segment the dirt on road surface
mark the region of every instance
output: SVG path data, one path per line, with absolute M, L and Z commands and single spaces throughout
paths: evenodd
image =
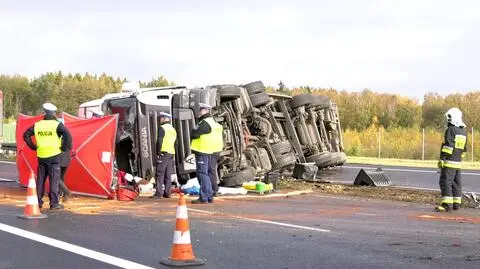
M 239 196 L 220 196 L 215 198 L 215 204 L 220 205 L 226 203 L 230 203 L 234 200 L 252 201 L 309 194 L 318 194 L 330 196 L 345 196 L 383 200 L 410 202 L 418 204 L 425 204 L 434 206 L 440 199 L 440 195 L 438 191 L 404 189 L 392 187 L 378 187 L 358 186 L 339 184 L 306 182 L 292 179 L 285 179 L 279 185 L 279 191 L 273 193 L 261 195 L 257 194 L 251 194 Z M 64 203 L 65 209 L 74 213 L 81 214 L 95 215 L 105 213 L 133 214 L 137 216 L 153 216 L 157 215 L 159 207 L 172 213 L 176 210 L 176 202 L 179 195 L 173 194 L 171 199 L 153 200 L 148 197 L 139 197 L 134 201 L 124 201 L 110 200 L 81 196 L 77 196 Z M 12 205 L 18 207 L 24 207 L 26 198 L 26 188 L 21 187 L 14 183 L 0 184 L 0 204 L 5 205 Z M 466 208 L 473 206 L 468 201 L 464 200 L 462 207 Z M 198 198 L 195 196 L 186 196 L 188 201 Z M 46 208 L 48 206 L 48 196 L 44 199 Z

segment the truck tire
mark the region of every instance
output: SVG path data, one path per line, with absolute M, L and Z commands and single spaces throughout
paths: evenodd
M 248 167 L 244 169 L 236 172 L 233 172 L 222 177 L 221 184 L 222 182 L 222 186 L 229 187 L 237 187 L 241 186 L 245 182 L 251 181 L 255 179 L 256 173 L 255 169 L 251 167 Z
M 343 166 L 347 161 L 347 155 L 343 152 L 341 152 L 339 159 L 339 161 L 337 163 L 338 166 Z
M 295 164 L 297 159 L 295 153 L 291 152 L 292 153 L 282 154 L 284 155 L 275 156 L 277 160 L 277 162 L 273 164 L 272 170 L 278 170 L 284 168 L 286 168 Z
M 313 162 L 320 168 L 324 168 L 329 166 L 327 165 L 331 162 L 332 158 L 332 157 L 330 153 L 326 151 L 321 153 L 309 156 L 306 159 L 307 162 Z
M 332 152 L 331 155 L 332 155 L 332 159 L 334 159 L 332 166 L 341 166 L 345 164 L 347 159 L 346 156 L 347 155 L 343 152 Z
M 303 106 L 310 105 L 314 99 L 313 95 L 311 94 L 300 94 L 302 95 L 293 96 L 293 97 L 290 102 L 290 105 L 292 109 L 294 109 Z
M 241 97 L 241 88 L 234 86 L 225 86 L 218 89 L 218 93 L 222 101 L 226 101 L 233 100 L 237 99 Z
M 268 104 L 270 101 L 271 100 L 269 95 L 263 92 L 255 94 L 251 95 L 250 96 L 250 97 L 252 104 L 255 107 L 259 107 Z
M 261 93 L 265 91 L 265 87 L 262 81 L 256 81 L 243 85 L 243 86 L 247 91 L 249 95 L 253 95 L 259 93 Z
M 279 156 L 285 154 L 285 153 L 289 153 L 292 149 L 291 143 L 288 141 L 282 141 L 275 144 L 272 144 L 271 147 L 272 151 L 275 156 Z
M 331 104 L 330 98 L 328 96 L 322 95 L 313 95 L 313 100 L 308 107 L 309 108 L 322 109 L 329 108 Z

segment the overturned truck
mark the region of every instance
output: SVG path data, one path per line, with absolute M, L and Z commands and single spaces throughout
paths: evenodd
M 244 182 L 259 178 L 273 171 L 280 173 L 292 169 L 295 163 L 313 162 L 321 169 L 345 164 L 346 158 L 343 149 L 342 133 L 336 105 L 326 96 L 299 95 L 293 97 L 266 93 L 262 82 L 258 81 L 243 85 L 214 85 L 191 89 L 181 86 L 150 88 L 124 88 L 121 93 L 111 94 L 101 99 L 88 102 L 80 106 L 78 116 L 89 117 L 92 111 L 102 110 L 106 114 L 118 114 L 119 119 L 116 142 L 115 159 L 117 168 L 139 177 L 149 179 L 154 176 L 155 160 L 155 144 L 159 113 L 164 111 L 173 115 L 172 123 L 177 132 L 177 136 L 174 178 L 181 184 L 196 176 L 195 160 L 190 148 L 190 132 L 197 124 L 196 120 L 199 109 L 199 103 L 206 103 L 212 106 L 212 115 L 224 128 L 224 147 L 218 158 L 218 170 L 220 185 L 229 187 L 240 186 Z

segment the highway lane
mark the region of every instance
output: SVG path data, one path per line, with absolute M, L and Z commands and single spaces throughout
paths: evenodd
M 393 185 L 405 187 L 431 189 L 438 190 L 439 188 L 438 184 L 439 176 L 438 169 L 395 166 L 367 165 L 356 164 L 349 164 L 342 167 L 338 167 L 323 171 L 319 171 L 317 178 L 335 182 L 353 184 L 356 176 L 361 169 L 374 170 L 380 167 L 391 181 Z M 480 170 L 463 170 L 462 173 L 463 191 L 472 192 L 480 192 Z M 7 162 L 0 162 L 0 183 L 2 179 L 15 180 L 18 178 L 17 168 L 15 163 Z
M 0 182 L 4 181 L 17 180 L 18 176 L 17 167 L 16 168 L 16 164 L 17 163 L 11 162 L 0 161 Z
M 435 212 L 429 207 L 412 203 L 397 203 L 367 199 L 329 196 L 317 194 L 283 198 L 221 201 L 206 205 L 188 205 L 192 243 L 196 256 L 207 260 L 204 268 L 366 268 L 370 269 L 381 268 L 477 268 L 480 261 L 480 246 L 477 235 L 480 222 L 478 211 L 471 209 L 449 214 L 450 218 Z M 38 268 L 116 268 L 108 263 L 120 259 L 142 265 L 146 268 L 167 268 L 157 264 L 160 259 L 170 254 L 175 220 L 174 199 L 154 202 L 148 199 L 125 204 L 125 209 L 120 212 L 103 213 L 99 215 L 79 214 L 68 211 L 46 211 L 49 219 L 30 221 L 21 220 L 15 217 L 22 208 L 0 204 L 0 268 Z M 46 241 L 57 240 L 52 246 L 42 242 L 33 241 L 2 230 L 5 225 L 47 237 Z M 134 205 L 139 205 L 142 210 L 152 212 L 152 216 L 135 215 Z M 73 247 L 62 247 L 62 243 L 85 249 L 79 254 L 72 253 Z M 88 251 L 96 251 L 102 254 L 89 258 Z M 124 264 L 123 268 L 141 268 Z M 293 225 L 288 227 L 281 223 Z
M 353 184 L 354 181 L 358 173 L 361 169 L 374 170 L 380 167 L 391 181 L 393 185 L 397 186 L 417 188 L 432 189 L 439 190 L 438 180 L 439 182 L 439 170 L 430 168 L 417 168 L 397 166 L 366 165 L 356 164 L 349 164 L 342 167 L 333 168 L 328 170 L 318 172 L 317 178 L 323 179 L 329 181 Z M 462 170 L 462 175 L 463 191 L 470 192 L 480 192 L 480 171 L 476 170 Z

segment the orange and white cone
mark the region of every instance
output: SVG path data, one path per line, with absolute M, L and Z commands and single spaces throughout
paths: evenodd
M 21 215 L 16 216 L 23 219 L 40 219 L 47 218 L 46 214 L 41 214 L 38 202 L 38 198 L 36 189 L 36 185 L 34 173 L 35 172 L 31 171 L 30 174 L 27 192 L 26 207 L 25 205 L 24 213 L 25 214 Z
M 173 267 L 190 266 L 195 266 L 202 265 L 205 263 L 202 259 L 196 258 L 193 252 L 190 235 L 188 217 L 187 208 L 185 198 L 183 193 L 180 193 L 179 203 L 178 204 L 176 214 L 176 226 L 173 240 L 173 244 L 170 257 L 162 259 L 160 263 L 164 265 Z

